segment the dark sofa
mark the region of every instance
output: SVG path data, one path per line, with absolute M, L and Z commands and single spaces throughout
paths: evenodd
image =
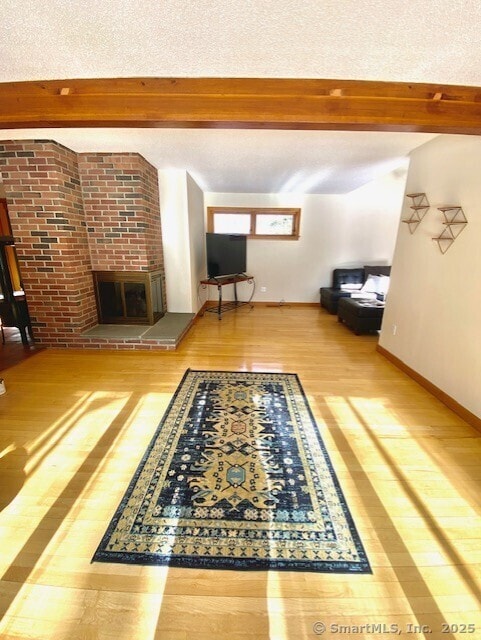
M 338 310 L 338 304 L 340 299 L 345 297 L 350 298 L 352 292 L 341 289 L 341 285 L 358 284 L 364 284 L 369 275 L 385 275 L 389 276 L 391 268 L 390 266 L 366 265 L 361 268 L 338 268 L 333 270 L 331 287 L 320 287 L 320 305 L 332 314 L 336 314 Z
M 384 303 L 376 301 L 366 301 L 349 298 L 343 298 L 339 300 L 338 309 L 338 321 L 345 324 L 357 335 L 364 333 L 376 332 L 381 329 L 384 307 Z

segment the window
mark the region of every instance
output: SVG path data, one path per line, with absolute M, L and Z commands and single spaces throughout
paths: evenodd
M 300 209 L 274 208 L 245 208 L 223 207 L 208 207 L 207 211 L 208 215 L 207 224 L 208 232 L 220 233 L 245 234 L 250 238 L 267 239 L 278 239 L 295 240 L 299 239 L 300 215 Z

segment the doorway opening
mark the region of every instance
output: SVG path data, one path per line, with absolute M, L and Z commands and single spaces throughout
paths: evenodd
M 19 330 L 23 344 L 28 345 L 33 336 L 26 297 L 22 282 L 15 246 L 15 242 L 9 218 L 6 198 L 0 198 L 0 320 L 2 343 L 5 344 L 5 327 L 15 327 Z

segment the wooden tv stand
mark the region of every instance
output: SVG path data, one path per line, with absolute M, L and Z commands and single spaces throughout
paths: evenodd
M 219 321 L 224 312 L 235 309 L 240 306 L 249 305 L 253 306 L 251 303 L 255 289 L 254 277 L 244 274 L 238 274 L 236 275 L 213 277 L 201 280 L 200 284 L 203 288 L 207 288 L 209 285 L 213 285 L 217 287 L 218 295 L 218 303 L 214 306 L 206 307 L 203 312 L 217 313 Z M 237 283 L 248 281 L 252 286 L 252 292 L 248 301 L 239 301 L 237 295 Z M 222 301 L 222 287 L 233 283 L 234 287 L 234 300 L 225 302 Z

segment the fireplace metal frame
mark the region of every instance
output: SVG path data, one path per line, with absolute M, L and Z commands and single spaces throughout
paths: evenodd
M 164 314 L 162 295 L 162 270 L 158 269 L 148 272 L 114 271 L 92 271 L 93 277 L 99 324 L 145 324 L 154 325 Z M 126 284 L 144 284 L 145 292 L 145 314 L 140 315 L 129 313 L 128 307 L 129 303 L 126 297 Z M 117 314 L 107 314 L 105 300 L 102 299 L 102 283 L 115 283 L 119 285 L 117 289 L 119 293 L 116 297 L 121 311 Z M 154 296 L 153 292 L 160 286 L 160 293 Z

